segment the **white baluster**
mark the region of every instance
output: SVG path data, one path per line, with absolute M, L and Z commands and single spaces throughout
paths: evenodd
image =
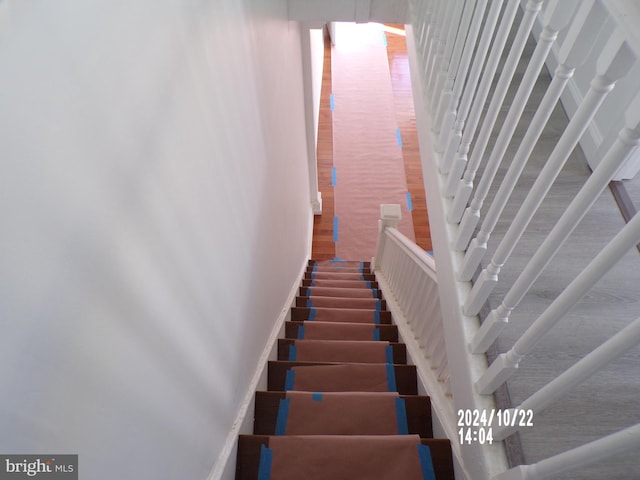
M 456 34 L 465 0 L 450 0 L 447 8 L 448 14 L 443 25 L 443 30 L 441 33 L 439 47 L 435 59 L 430 79 L 430 105 L 435 112 L 440 96 L 443 81 L 450 61 Z
M 473 100 L 473 104 L 468 118 L 468 122 L 464 129 L 460 146 L 458 150 L 455 154 L 452 162 L 453 166 L 463 164 L 462 171 L 467 162 L 467 154 L 477 129 L 483 110 L 485 102 L 487 98 L 512 25 L 519 5 L 519 0 L 507 0 L 506 6 L 502 16 L 501 22 L 496 33 L 489 56 L 487 60 L 477 92 Z M 440 172 L 444 174 L 451 174 L 448 168 L 452 164 L 441 164 L 439 167 Z
M 422 2 L 419 8 L 420 8 L 418 23 L 419 27 L 416 31 L 418 36 L 417 43 L 419 51 L 419 56 L 422 60 L 426 60 L 428 49 L 428 33 L 431 26 L 434 4 L 434 2 Z
M 640 344 L 640 317 L 587 355 L 549 383 L 537 391 L 518 406 L 515 410 L 530 410 L 535 414 L 544 410 L 568 393 L 574 387 L 602 369 L 613 360 L 620 357 L 628 350 Z M 512 434 L 518 429 L 518 425 L 508 426 L 503 426 L 494 429 L 494 439 L 501 440 Z
M 640 241 L 640 215 L 636 214 L 606 246 L 535 321 L 515 343 L 509 351 L 498 356 L 487 370 L 476 383 L 476 389 L 481 394 L 491 394 L 503 383 L 517 371 L 519 362 L 533 349 L 538 342 L 596 283 L 603 276 L 632 248 Z
M 603 459 L 638 449 L 640 445 L 640 423 L 620 431 L 540 461 L 534 464 L 518 466 L 495 476 L 492 480 L 539 480 L 549 478 L 557 478 L 558 474 L 574 469 L 583 468 L 596 463 Z
M 462 90 L 466 82 L 469 69 L 484 16 L 487 0 L 477 0 L 472 16 L 469 12 L 468 18 L 464 18 L 457 36 L 455 49 L 459 49 L 459 54 L 454 50 L 454 58 L 461 57 L 456 62 L 457 68 L 454 72 L 450 65 L 438 108 L 435 123 L 438 127 L 439 134 L 435 146 L 436 152 L 443 152 L 455 121 L 456 113 Z M 472 11 L 471 6 L 467 6 L 465 13 Z
M 424 74 L 426 79 L 426 93 L 427 104 L 429 104 L 432 97 L 435 80 L 437 75 L 438 59 L 444 52 L 444 46 L 446 35 L 446 28 L 453 12 L 455 2 L 444 0 L 440 0 L 438 4 L 437 15 L 435 19 L 433 36 L 431 38 L 428 61 Z
M 471 242 L 467 250 L 461 271 L 458 276 L 459 281 L 467 281 L 471 279 L 486 251 L 487 243 L 514 188 L 543 130 L 568 82 L 573 75 L 575 68 L 583 63 L 595 44 L 597 34 L 605 23 L 607 13 L 599 2 L 583 2 L 568 31 L 559 55 L 559 64 L 554 73 L 553 78 L 518 148 L 482 225 L 480 232 Z M 468 218 L 472 213 L 469 209 L 463 217 L 453 243 L 454 249 L 461 251 L 466 248 L 477 223 L 476 218 Z
M 550 4 L 545 19 L 545 24 L 533 54 L 528 63 L 527 68 L 518 88 L 488 161 L 484 172 L 469 208 L 473 218 L 479 218 L 481 208 L 509 144 L 542 68 L 553 43 L 557 37 L 558 32 L 567 25 L 577 5 L 576 1 L 566 0 L 561 1 L 556 0 Z M 459 182 L 452 174 L 448 179 L 446 195 L 452 197 Z M 501 87 L 497 85 L 496 91 Z M 518 61 L 514 65 L 514 71 Z M 451 216 L 457 216 L 455 212 Z
M 528 38 L 538 13 L 541 8 L 542 0 L 529 0 L 526 5 L 525 12 L 499 78 L 477 139 L 465 175 L 464 183 L 472 185 L 477 171 L 483 159 L 484 154 L 500 110 Z M 453 210 L 449 214 L 448 219 L 449 223 L 458 223 L 461 218 L 455 214 L 459 211 L 461 205 L 465 207 L 472 191 L 468 189 L 464 189 L 456 193 Z M 446 190 L 449 196 L 453 195 L 458 178 L 455 177 L 455 171 L 447 183 L 451 186 Z
M 440 169 L 441 173 L 449 173 L 453 160 L 462 140 L 462 132 L 469 113 L 477 86 L 480 79 L 480 75 L 485 62 L 488 51 L 502 6 L 504 0 L 496 0 L 491 2 L 491 6 L 484 23 L 482 30 L 482 34 L 477 46 L 470 73 L 465 84 L 464 78 L 460 78 L 464 86 L 464 91 L 460 105 L 460 110 L 455 117 L 455 124 L 449 135 L 445 152 Z M 458 179 L 461 175 L 464 168 L 464 164 L 459 169 Z M 455 91 L 458 87 L 458 76 L 454 87 Z M 473 47 L 470 52 L 473 56 Z
M 449 132 L 442 128 L 442 124 L 445 114 L 451 107 L 451 103 L 453 99 L 453 91 L 454 83 L 458 78 L 458 83 L 464 82 L 465 78 L 460 78 L 463 74 L 466 78 L 467 69 L 461 63 L 463 52 L 467 38 L 474 44 L 469 48 L 474 49 L 476 38 L 471 36 L 470 26 L 472 18 L 474 18 L 479 11 L 475 13 L 477 0 L 467 0 L 462 15 L 455 39 L 453 50 L 450 61 L 443 75 L 444 78 L 440 92 L 440 97 L 438 103 L 433 105 L 437 105 L 433 129 L 436 134 L 441 133 L 438 138 Z M 438 139 L 434 145 L 437 152 L 442 152 L 444 148 Z M 480 0 L 482 7 L 482 12 L 479 17 L 482 17 L 487 0 Z M 477 35 L 477 29 L 474 34 Z
M 431 106 L 436 113 L 440 99 L 444 82 L 447 77 L 447 71 L 451 68 L 455 74 L 457 67 L 455 64 L 456 60 L 454 56 L 455 45 L 458 32 L 461 28 L 465 28 L 463 24 L 464 18 L 470 15 L 462 13 L 466 11 L 465 3 L 473 2 L 475 0 L 454 0 L 455 7 L 447 31 L 447 37 L 445 43 L 444 53 L 441 58 L 441 62 L 437 72 L 437 76 L 434 83 L 433 94 L 431 101 Z M 439 129 L 439 125 L 434 123 L 433 128 L 436 133 Z
M 640 143 L 640 94 L 638 94 L 628 109 L 626 115 L 626 124 L 605 156 L 565 211 L 552 230 L 525 267 L 497 309 L 493 310 L 476 334 L 471 346 L 474 353 L 484 352 L 498 336 L 508 322 L 511 311 L 517 306 L 547 265 L 600 195 L 620 167 Z
M 425 280 L 427 281 L 427 286 L 425 289 L 424 294 L 423 308 L 419 314 L 421 325 L 416 338 L 419 340 L 421 348 L 424 347 L 425 343 L 427 340 L 427 336 L 428 326 L 432 323 L 431 315 L 433 292 L 435 284 L 425 276 Z
M 497 283 L 499 271 L 508 258 L 552 184 L 604 99 L 613 88 L 616 81 L 627 73 L 634 64 L 635 55 L 619 31 L 610 38 L 598 59 L 596 77 L 592 80 L 590 88 L 550 156 L 546 164 L 538 176 L 507 232 L 500 243 L 489 265 L 480 275 L 465 303 L 464 311 L 466 315 L 476 315 Z

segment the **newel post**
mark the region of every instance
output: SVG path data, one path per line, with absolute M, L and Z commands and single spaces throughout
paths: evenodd
M 380 204 L 380 218 L 378 221 L 378 237 L 375 257 L 371 258 L 371 268 L 372 272 L 378 269 L 378 268 L 382 263 L 384 248 L 385 237 L 384 232 L 386 228 L 397 228 L 398 225 L 402 217 L 400 204 Z

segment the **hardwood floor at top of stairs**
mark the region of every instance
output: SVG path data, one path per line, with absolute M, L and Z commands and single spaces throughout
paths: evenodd
M 417 244 L 426 251 L 432 251 L 430 231 L 418 141 L 416 128 L 407 52 L 405 38 L 400 34 L 387 32 L 386 37 L 388 54 L 397 120 L 402 140 L 402 153 L 404 161 L 408 189 L 411 196 L 413 209 L 413 225 Z M 314 217 L 314 228 L 312 250 L 312 257 L 318 260 L 328 260 L 335 258 L 335 245 L 333 239 L 334 203 L 332 180 L 333 154 L 333 127 L 330 103 L 332 67 L 331 62 L 331 42 L 325 34 L 324 65 L 320 105 L 317 154 L 318 183 L 323 202 L 323 213 Z M 401 31 L 405 28 L 400 25 L 392 25 Z
M 290 320 L 286 323 L 285 338 L 278 343 L 278 360 L 268 363 L 268 391 L 256 392 L 254 434 L 239 436 L 236 480 L 275 480 L 335 478 L 364 479 L 425 479 L 448 480 L 454 479 L 450 440 L 432 438 L 430 397 L 417 395 L 416 366 L 408 365 L 405 346 L 398 342 L 398 332 L 366 263 L 311 261 Z

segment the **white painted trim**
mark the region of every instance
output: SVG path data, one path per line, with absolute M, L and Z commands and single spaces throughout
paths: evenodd
M 206 480 L 233 480 L 235 476 L 235 463 L 238 435 L 244 432 L 251 432 L 253 421 L 252 409 L 254 404 L 255 392 L 259 389 L 261 384 L 266 384 L 266 380 L 268 361 L 274 358 L 277 347 L 277 339 L 283 336 L 284 324 L 290 316 L 291 308 L 294 304 L 299 290 L 301 280 L 307 267 L 307 260 L 305 260 L 297 279 L 292 288 L 277 320 L 274 325 L 260 357 L 258 364 L 246 391 L 233 424 L 227 435 L 224 445 Z

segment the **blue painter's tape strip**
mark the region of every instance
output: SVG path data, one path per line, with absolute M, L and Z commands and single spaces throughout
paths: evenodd
M 265 445 L 261 445 L 260 458 L 259 463 L 258 476 L 258 480 L 269 480 L 270 478 L 272 462 L 272 450 L 266 447 Z
M 398 435 L 408 435 L 408 424 L 407 417 L 405 400 L 402 398 L 396 398 L 396 412 L 398 427 Z
M 332 187 L 335 187 L 337 184 L 337 174 L 336 169 L 337 168 L 333 167 L 331 173 L 331 181 Z
M 395 368 L 393 364 L 387 363 L 386 365 L 388 390 L 392 392 L 397 392 L 396 380 L 395 375 Z
M 295 345 L 290 345 L 289 348 L 289 361 L 296 361 L 297 357 L 297 349 Z
M 385 348 L 386 359 L 386 363 L 389 364 L 393 364 L 394 362 L 393 349 L 391 345 L 387 345 L 386 350 Z
M 374 341 L 379 341 L 380 339 L 380 332 L 379 328 L 375 327 L 373 329 L 373 337 Z
M 335 110 L 335 98 L 333 93 L 330 93 L 330 98 L 329 96 L 330 102 L 330 109 L 331 111 Z
M 311 308 L 313 305 L 312 306 L 312 301 L 311 299 L 307 299 L 306 306 L 307 308 Z
M 381 307 L 382 305 L 381 301 L 377 300 L 376 303 L 376 308 L 375 306 L 376 311 L 381 311 Z
M 308 319 L 310 321 L 314 321 L 314 320 L 316 316 L 316 308 L 311 308 L 310 311 Z
M 418 451 L 421 465 L 422 469 L 422 476 L 423 480 L 436 480 L 432 459 L 431 454 L 428 445 L 424 445 L 420 443 L 416 446 L 418 446 Z
M 373 290 L 372 288 L 372 294 L 374 298 L 378 298 L 378 289 L 374 288 Z
M 359 268 L 360 271 L 362 272 L 364 269 L 364 262 L 362 261 L 360 261 Z
M 311 279 L 316 279 L 317 277 L 316 273 L 312 272 L 311 275 Z
M 295 371 L 293 370 L 287 370 L 286 374 L 285 383 L 285 391 L 293 390 L 294 388 L 295 376 Z
M 385 32 L 382 32 L 383 40 L 383 44 L 386 48 L 388 44 L 387 41 L 387 37 Z
M 318 266 L 315 262 L 312 269 L 312 272 L 315 272 L 317 269 Z
M 337 243 L 338 241 L 338 217 L 336 216 L 334 216 L 333 225 L 333 239 L 334 243 Z
M 298 328 L 297 339 L 304 339 L 305 333 L 305 327 L 304 325 L 300 325 Z
M 380 311 L 378 310 L 377 309 L 374 313 L 374 322 L 376 325 L 380 324 Z
M 323 394 L 320 392 L 313 392 L 312 395 L 312 400 L 318 402 L 322 402 L 323 398 Z
M 410 192 L 407 192 L 406 195 L 408 209 L 410 212 L 414 209 L 413 208 L 412 200 Z
M 372 289 L 371 281 L 367 281 L 366 283 L 366 287 L 369 289 Z
M 396 129 L 396 133 L 397 143 L 399 147 L 402 147 L 403 145 L 402 138 L 400 129 L 398 128 Z
M 278 411 L 276 424 L 275 431 L 275 435 L 286 435 L 286 428 L 288 417 L 290 402 L 290 398 L 286 398 L 280 400 Z

